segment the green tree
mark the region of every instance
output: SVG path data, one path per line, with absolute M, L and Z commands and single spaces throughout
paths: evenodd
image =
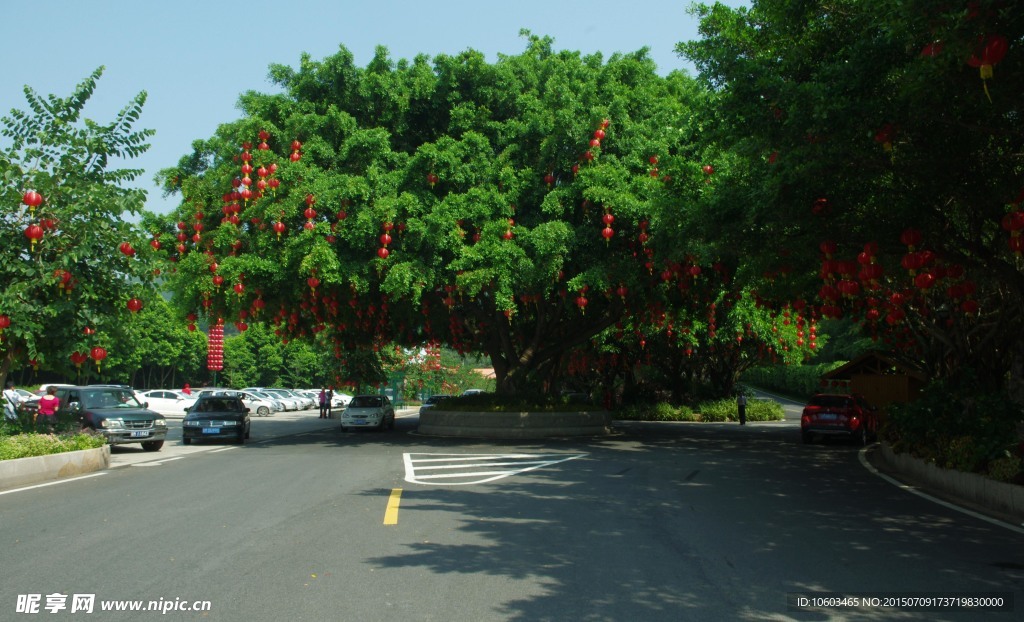
M 749 9 L 700 5 L 702 40 L 680 44 L 678 50 L 696 63 L 703 83 L 715 92 L 716 106 L 710 136 L 717 151 L 714 192 L 686 224 L 725 251 L 731 247 L 745 254 L 739 275 L 775 304 L 804 299 L 823 317 L 849 317 L 898 356 L 936 378 L 954 377 L 971 368 L 992 390 L 1024 361 L 1020 308 L 1024 286 L 1021 253 L 1024 249 L 1020 153 L 1024 146 L 1024 129 L 1019 122 L 1024 102 L 1024 19 L 1015 4 L 994 0 L 954 2 L 863 0 L 817 1 L 755 0 Z
M 153 276 L 153 254 L 137 227 L 124 218 L 140 213 L 146 192 L 126 187 L 141 171 L 111 168 L 112 159 L 127 160 L 146 151 L 151 130 L 133 130 L 147 96 L 142 91 L 106 125 L 81 116 L 102 72 L 101 66 L 80 84 L 69 97 L 41 96 L 27 86 L 24 91 L 29 111 L 13 110 L 0 121 L 5 144 L 0 151 L 0 239 L 7 241 L 0 249 L 0 315 L 4 325 L 0 340 L 0 382 L 14 369 L 31 364 L 69 376 L 76 375 L 71 353 L 85 354 L 98 347 L 108 350 L 112 359 L 122 356 L 124 326 L 129 313 L 125 306 L 130 298 L 147 296 Z
M 304 55 L 297 70 L 273 65 L 271 75 L 284 92 L 272 95 L 249 92 L 240 99 L 245 118 L 223 126 L 162 177 L 169 192 L 182 192 L 182 207 L 160 233 L 178 263 L 174 289 L 181 302 L 212 318 L 272 322 L 284 341 L 323 339 L 331 350 L 343 352 L 358 383 L 372 380 L 380 363 L 373 358 L 390 342 L 413 346 L 437 340 L 466 355 L 483 354 L 495 369 L 498 391 L 551 390 L 561 357 L 610 326 L 662 298 L 652 266 L 682 259 L 689 246 L 687 233 L 678 229 L 678 212 L 701 191 L 704 176 L 692 156 L 698 134 L 700 89 L 681 73 L 660 78 L 645 51 L 609 57 L 553 51 L 551 39 L 529 36 L 526 52 L 488 64 L 479 52 L 393 62 L 383 47 L 365 69 L 356 67 L 345 49 L 319 63 Z

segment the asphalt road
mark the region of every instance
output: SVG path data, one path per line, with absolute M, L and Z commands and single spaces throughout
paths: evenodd
M 253 420 L 253 441 L 245 446 L 168 444 L 156 455 L 128 448 L 114 449 L 114 467 L 97 475 L 53 485 L 0 493 L 0 620 L 29 618 L 30 595 L 40 594 L 39 615 L 46 619 L 143 620 L 550 620 L 1018 620 L 1024 603 L 1024 536 L 912 495 L 863 468 L 858 447 L 836 443 L 801 445 L 794 422 L 755 424 L 628 424 L 613 438 L 493 443 L 415 436 L 415 417 L 402 417 L 394 431 L 340 433 L 337 423 L 308 413 Z M 1017 598 L 1014 611 L 988 612 L 947 606 L 925 612 L 885 600 L 924 594 L 931 596 L 1001 594 Z M 852 601 L 810 611 L 791 606 L 794 598 L 835 592 L 880 598 L 878 607 L 852 606 Z M 208 600 L 208 611 L 100 612 L 100 602 L 116 599 L 176 607 Z M 94 613 L 70 612 L 73 594 L 95 594 Z M 44 607 L 50 594 L 66 595 L 67 609 L 51 614 Z

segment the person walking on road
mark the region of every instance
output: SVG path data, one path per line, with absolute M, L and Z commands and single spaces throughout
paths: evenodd
M 739 421 L 740 425 L 745 425 L 746 421 L 746 409 L 747 401 L 746 397 L 742 391 L 740 391 L 737 398 L 737 402 Z
M 332 418 L 332 408 L 334 392 L 332 387 L 327 388 L 326 405 L 327 418 Z

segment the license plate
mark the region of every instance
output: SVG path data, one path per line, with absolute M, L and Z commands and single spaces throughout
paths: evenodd
M 220 428 L 212 427 L 210 428 L 203 428 L 202 431 L 203 434 L 219 434 L 220 432 Z
M 149 437 L 151 433 L 150 431 L 131 431 L 131 438 L 140 438 Z
M 818 420 L 823 421 L 836 421 L 837 415 L 833 413 L 824 413 L 817 416 Z

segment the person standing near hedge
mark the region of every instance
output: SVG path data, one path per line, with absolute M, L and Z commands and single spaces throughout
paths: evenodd
M 60 404 L 60 400 L 56 396 L 56 386 L 51 386 L 47 388 L 47 394 L 40 398 L 37 413 L 37 423 L 47 426 L 51 432 L 56 429 L 56 413 Z
M 5 419 L 9 422 L 17 422 L 17 408 L 22 398 L 15 389 L 15 383 L 9 380 L 6 384 L 6 388 L 3 392 L 3 403 Z
M 746 409 L 747 401 L 746 397 L 742 391 L 738 393 L 737 404 L 739 420 L 740 425 L 745 425 L 746 421 Z

